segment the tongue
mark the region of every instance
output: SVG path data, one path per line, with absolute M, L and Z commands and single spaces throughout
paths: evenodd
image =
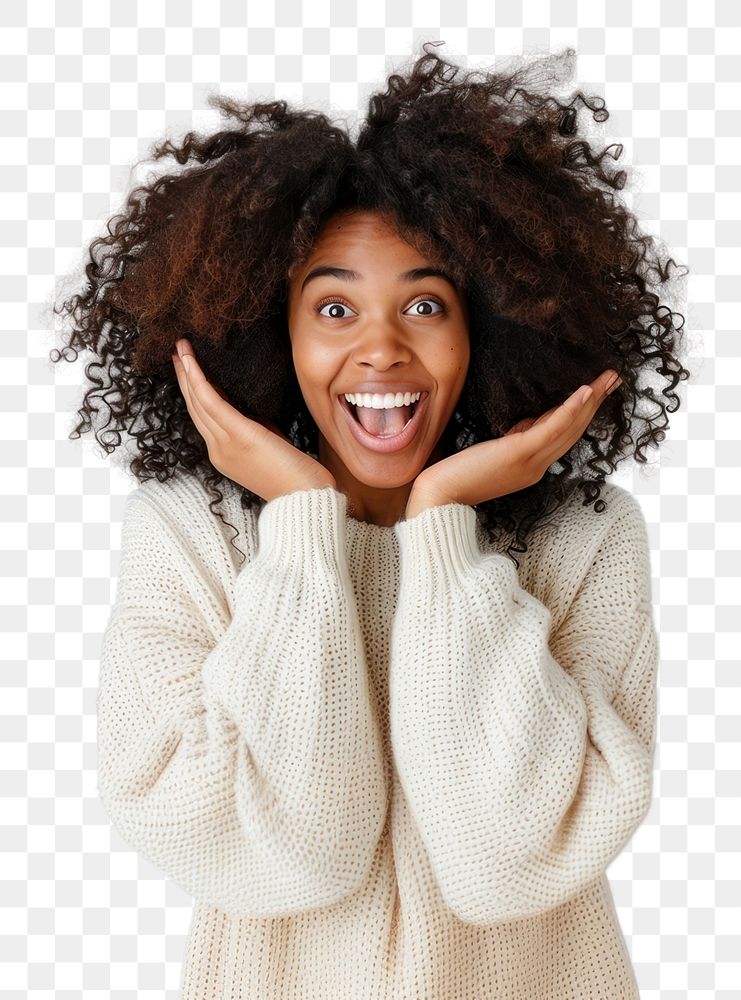
M 376 436 L 391 436 L 400 433 L 410 418 L 412 405 L 395 407 L 389 409 L 357 406 L 356 411 L 359 421 L 366 431 Z

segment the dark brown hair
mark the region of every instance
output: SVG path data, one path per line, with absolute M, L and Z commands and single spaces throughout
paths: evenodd
M 609 117 L 603 99 L 577 93 L 563 104 L 543 86 L 571 72 L 573 48 L 503 72 L 466 72 L 436 55 L 427 43 L 407 74 L 391 74 L 384 92 L 373 94 L 355 140 L 321 113 L 289 107 L 285 101 L 247 104 L 223 97 L 210 98 L 229 122 L 213 135 L 186 134 L 179 145 L 166 139 L 152 151 L 154 161 L 170 156 L 180 167 L 130 191 L 125 208 L 90 245 L 86 288 L 54 308 L 72 321 L 64 349 L 51 359 L 76 360 L 78 348 L 94 355 L 85 370 L 89 382 L 71 438 L 91 430 L 109 455 L 128 432 L 139 452 L 129 463 L 135 478 L 165 480 L 181 469 L 199 477 L 218 505 L 224 476 L 210 464 L 204 441 L 190 419 L 170 360 L 176 339 L 187 336 L 208 379 L 244 414 L 272 422 L 299 448 L 318 458 L 318 429 L 304 403 L 292 364 L 286 316 L 288 274 L 307 257 L 320 227 L 341 207 L 380 211 L 395 222 L 401 236 L 454 273 L 469 302 L 471 362 L 459 404 L 441 440 L 444 455 L 500 435 L 524 417 L 539 415 L 610 366 L 618 371 L 624 382 L 602 405 L 580 440 L 536 485 L 476 507 L 489 536 L 512 535 L 511 550 L 525 552 L 527 534 L 558 508 L 577 486 L 598 511 L 605 508 L 599 485 L 627 456 L 646 463 L 645 448 L 659 444 L 679 400 L 673 389 L 691 374 L 676 357 L 683 316 L 662 304 L 653 288 L 668 281 L 671 259 L 661 263 L 652 237 L 640 233 L 637 221 L 615 194 L 626 183 L 624 170 L 611 170 L 605 158 L 619 159 L 623 146 L 595 152 L 580 132 L 580 103 L 601 123 Z M 240 486 L 244 509 L 265 501 Z M 106 424 L 92 426 L 101 401 L 109 410 Z

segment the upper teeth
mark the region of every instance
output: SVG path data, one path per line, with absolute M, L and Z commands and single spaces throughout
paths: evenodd
M 392 408 L 402 406 L 407 406 L 419 400 L 422 392 L 410 393 L 402 393 L 400 392 L 396 394 L 388 393 L 384 395 L 378 394 L 356 394 L 346 393 L 345 397 L 349 403 L 361 407 L 384 408 Z

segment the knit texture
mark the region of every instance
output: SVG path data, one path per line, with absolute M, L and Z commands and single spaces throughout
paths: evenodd
M 659 648 L 653 619 L 647 525 L 635 496 L 608 482 L 604 513 L 582 505 L 579 493 L 530 538 L 519 567 L 488 542 L 473 508 L 454 503 L 425 510 L 386 528 L 352 519 L 345 495 L 331 487 L 296 491 L 244 512 L 235 486 L 224 484 L 223 516 L 240 531 L 234 541 L 247 557 L 243 565 L 230 540 L 235 533 L 209 510 L 210 495 L 192 475 L 147 481 L 126 498 L 116 599 L 103 638 L 97 710 L 98 790 L 111 821 L 126 842 L 196 899 L 183 963 L 182 1000 L 615 1000 L 640 996 L 604 871 L 629 842 L 651 806 Z

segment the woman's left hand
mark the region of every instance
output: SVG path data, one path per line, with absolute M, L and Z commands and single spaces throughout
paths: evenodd
M 566 453 L 582 436 L 606 396 L 620 384 L 615 371 L 609 368 L 590 384 L 591 394 L 583 403 L 581 397 L 585 387 L 581 386 L 560 405 L 553 407 L 537 418 L 526 418 L 518 422 L 500 438 L 477 443 L 424 469 L 416 479 L 409 497 L 405 514 L 407 520 L 427 507 L 452 503 L 459 503 L 472 506 L 527 488 L 540 480 L 551 465 Z

